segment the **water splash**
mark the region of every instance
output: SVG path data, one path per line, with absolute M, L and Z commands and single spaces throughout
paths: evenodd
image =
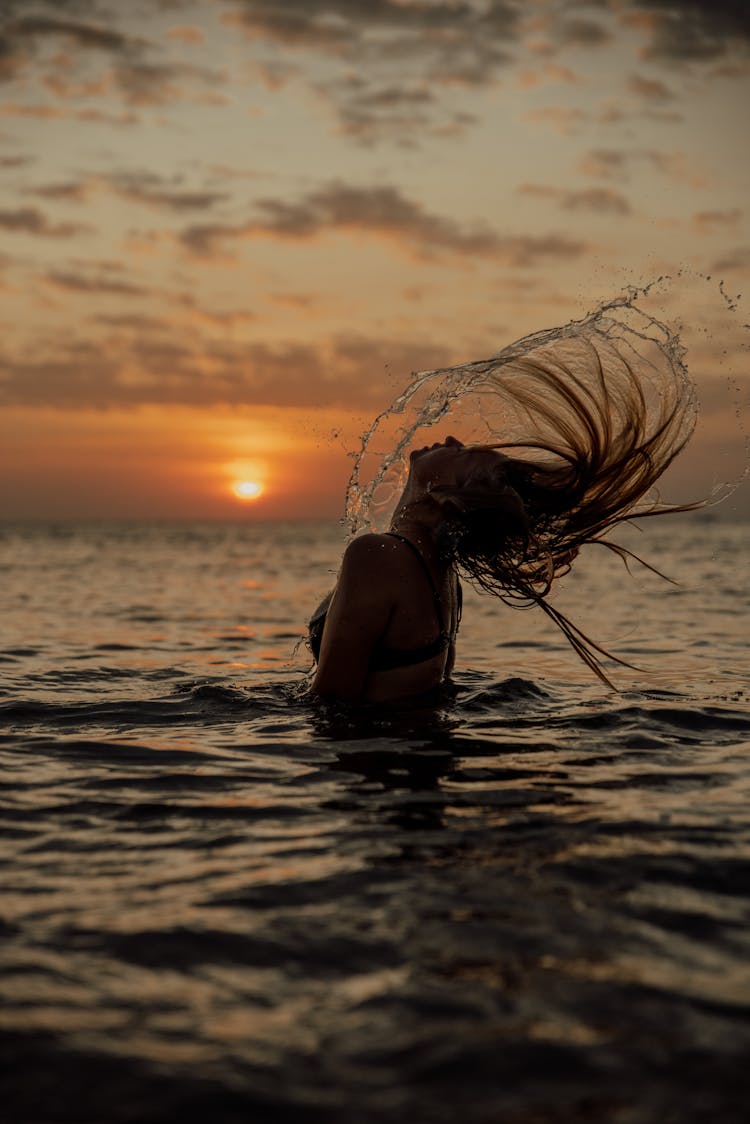
M 438 424 L 441 438 L 448 430 L 468 444 L 533 445 L 556 436 L 525 402 L 521 387 L 530 358 L 575 374 L 576 379 L 594 399 L 602 372 L 616 412 L 618 395 L 616 385 L 624 370 L 637 380 L 648 407 L 659 417 L 672 413 L 674 427 L 687 437 L 694 429 L 699 416 L 697 388 L 687 366 L 686 323 L 675 319 L 670 305 L 686 291 L 688 271 L 680 270 L 675 277 L 662 276 L 642 287 L 631 285 L 584 316 L 565 325 L 532 333 L 510 344 L 490 358 L 417 373 L 386 410 L 380 413 L 363 436 L 346 492 L 345 522 L 352 535 L 364 529 L 385 530 L 408 475 L 408 451 L 415 446 L 433 442 Z M 713 502 L 726 498 L 749 473 L 745 434 L 745 471 L 731 483 L 716 480 L 706 489 Z M 740 296 L 730 297 L 719 283 L 720 307 L 725 317 L 738 312 Z M 688 327 L 714 339 L 719 338 L 719 328 L 700 321 L 700 311 Z M 712 278 L 691 273 L 691 280 L 704 287 Z M 736 420 L 741 424 L 742 410 L 735 403 Z M 627 424 L 625 413 L 614 424 Z M 683 312 L 689 314 L 689 302 L 685 300 Z M 736 382 L 737 396 L 743 392 Z

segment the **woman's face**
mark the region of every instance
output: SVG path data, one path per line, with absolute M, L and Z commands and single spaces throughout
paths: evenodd
M 496 469 L 499 464 L 508 458 L 498 451 L 486 448 L 467 446 L 452 436 L 447 436 L 444 441 L 412 451 L 410 455 L 410 469 L 412 477 L 427 489 L 438 486 L 449 487 L 460 487 L 483 470 L 489 472 Z

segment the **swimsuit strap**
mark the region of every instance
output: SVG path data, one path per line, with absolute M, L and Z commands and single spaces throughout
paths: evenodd
M 386 532 L 387 535 L 394 538 L 408 546 L 419 562 L 431 589 L 441 637 L 450 637 L 446 630 L 442 604 L 438 590 L 432 575 L 426 561 L 417 546 L 409 539 L 394 532 Z
M 457 607 L 457 618 L 456 629 L 449 634 L 445 628 L 442 604 L 435 582 L 424 558 L 416 545 L 408 539 L 393 532 L 385 532 L 390 536 L 407 545 L 417 558 L 432 591 L 436 615 L 439 626 L 439 635 L 433 642 L 415 649 L 388 649 L 377 643 L 373 651 L 370 670 L 385 670 L 409 666 L 431 659 L 455 641 L 459 621 L 461 617 L 462 595 L 460 583 L 456 579 Z M 332 593 L 329 593 L 316 611 L 309 623 L 309 644 L 315 660 L 319 658 L 322 637 Z

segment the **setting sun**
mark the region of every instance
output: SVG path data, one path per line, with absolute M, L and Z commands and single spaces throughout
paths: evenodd
M 252 500 L 257 498 L 263 493 L 263 486 L 257 481 L 242 480 L 234 483 L 232 486 L 232 491 L 237 498 L 244 500 Z

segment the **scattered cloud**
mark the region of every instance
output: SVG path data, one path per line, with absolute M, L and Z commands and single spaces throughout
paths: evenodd
M 708 186 L 710 182 L 709 176 L 697 165 L 694 159 L 685 152 L 654 149 L 596 149 L 587 153 L 578 165 L 580 171 L 584 174 L 596 178 L 623 181 L 629 180 L 632 165 L 638 162 L 644 162 L 655 168 L 666 177 L 695 188 L 702 188 Z
M 133 169 L 117 171 L 109 174 L 84 176 L 79 179 L 41 185 L 28 189 L 31 194 L 41 198 L 62 202 L 86 202 L 97 193 L 107 191 L 124 200 L 156 209 L 169 211 L 178 214 L 193 210 L 206 211 L 230 197 L 226 191 L 186 188 L 182 176 L 164 177 L 152 172 Z
M 659 170 L 666 177 L 695 188 L 703 188 L 710 185 L 710 177 L 697 164 L 695 160 L 691 155 L 681 151 L 644 150 L 633 153 L 634 157 L 639 157 L 649 162 Z
M 575 211 L 585 211 L 608 215 L 626 215 L 631 213 L 631 207 L 626 197 L 620 192 L 607 188 L 597 188 L 578 190 L 563 189 L 552 185 L 525 183 L 518 189 L 519 193 L 528 197 L 543 199 L 550 199 L 559 203 L 562 208 Z
M 67 238 L 89 232 L 93 229 L 88 225 L 67 222 L 59 223 L 53 223 L 38 209 L 31 207 L 21 207 L 16 209 L 6 210 L 0 210 L 0 228 L 10 233 L 17 233 L 54 238 Z
M 519 0 L 489 0 L 480 6 L 471 0 L 453 0 L 450 4 L 399 0 L 287 0 L 282 6 L 273 0 L 245 0 L 224 18 L 243 28 L 255 51 L 266 55 L 256 60 L 256 68 L 276 83 L 295 78 L 309 81 L 314 90 L 334 109 L 342 134 L 371 143 L 383 138 L 418 140 L 423 132 L 446 129 L 446 117 L 452 130 L 468 127 L 470 120 L 457 118 L 455 107 L 444 101 L 441 94 L 454 88 L 491 85 L 512 60 L 521 35 L 524 6 Z M 314 56 L 326 58 L 331 76 L 322 84 L 306 66 Z M 293 53 L 298 62 L 290 67 L 289 58 Z
M 426 85 L 388 84 L 378 87 L 359 75 L 349 74 L 342 80 L 316 86 L 317 92 L 338 108 L 340 133 L 367 143 L 390 137 L 403 137 L 430 130 L 436 98 Z
M 220 311 L 207 307 L 205 303 L 199 302 L 192 293 L 181 293 L 175 298 L 175 303 L 183 309 L 188 309 L 189 326 L 194 327 L 202 324 L 223 329 L 231 328 L 257 320 L 257 314 L 245 308 L 237 309 L 224 309 Z
M 722 233 L 730 232 L 738 228 L 742 219 L 742 211 L 738 208 L 729 210 L 715 210 L 699 212 L 693 215 L 693 225 L 698 232 L 712 234 L 717 232 Z
M 14 156 L 0 156 L 0 169 L 13 169 L 26 166 L 33 162 L 33 157 L 26 155 L 18 155 Z
M 91 197 L 93 185 L 90 180 L 80 180 L 47 184 L 30 189 L 30 194 L 41 198 L 63 202 L 85 202 Z
M 97 313 L 90 318 L 94 323 L 103 325 L 109 328 L 144 333 L 171 331 L 171 324 L 165 319 L 161 317 L 135 313 L 127 313 L 113 314 Z
M 33 15 L 20 18 L 6 25 L 4 31 L 6 39 L 12 44 L 22 45 L 36 42 L 51 36 L 60 37 L 81 48 L 88 49 L 94 48 L 112 53 L 129 53 L 134 49 L 140 49 L 144 44 L 144 40 L 138 37 L 129 36 L 103 26 L 71 20 L 39 15 Z
M 649 102 L 663 103 L 674 99 L 675 95 L 662 80 L 649 78 L 639 75 L 631 75 L 627 84 L 629 91 Z
M 747 52 L 750 48 L 750 8 L 745 0 L 684 0 L 638 0 L 633 5 L 636 14 L 640 11 L 652 17 L 653 36 L 645 52 L 647 57 L 677 62 L 691 62 L 712 61 L 738 51 Z
M 578 108 L 558 106 L 549 106 L 533 109 L 524 114 L 524 120 L 531 122 L 551 125 L 555 130 L 563 135 L 568 135 L 574 133 L 589 120 L 588 113 Z
M 612 32 L 590 19 L 578 18 L 566 18 L 555 30 L 555 37 L 557 41 L 567 46 L 586 48 L 599 47 L 612 41 Z
M 531 89 L 550 84 L 557 84 L 578 85 L 583 83 L 583 78 L 568 67 L 547 61 L 542 67 L 531 70 L 522 70 L 518 76 L 518 85 L 523 89 Z
M 214 97 L 216 87 L 223 84 L 223 76 L 218 70 L 177 62 L 154 61 L 161 47 L 140 35 L 126 34 L 115 27 L 115 7 L 104 5 L 101 10 L 106 23 L 74 18 L 59 14 L 59 7 L 47 6 L 53 14 L 43 14 L 43 0 L 38 14 L 20 16 L 5 23 L 0 42 L 0 81 L 11 81 L 20 77 L 33 63 L 37 66 L 40 84 L 58 99 L 88 98 L 99 99 L 116 89 L 129 107 L 159 106 L 180 100 L 196 100 L 196 89 L 210 88 Z M 119 114 L 109 113 L 114 123 L 126 123 Z M 98 58 L 100 64 L 98 70 L 90 71 Z M 11 5 L 20 11 L 23 5 Z
M 319 303 L 317 299 L 314 295 L 307 293 L 283 292 L 269 294 L 269 299 L 275 304 L 281 307 L 290 308 L 299 311 L 307 311 L 311 312 L 315 310 Z
M 208 86 L 214 93 L 216 85 L 223 85 L 224 79 L 219 71 L 201 67 L 178 64 L 155 63 L 140 60 L 120 63 L 115 68 L 115 77 L 127 105 L 138 107 L 157 107 L 184 100 L 196 100 L 193 84 L 197 82 L 200 86 Z
M 683 114 L 673 109 L 669 110 L 657 108 L 656 105 L 651 105 L 644 110 L 643 115 L 650 120 L 669 125 L 678 125 L 684 123 L 685 119 Z
M 584 242 L 558 235 L 503 235 L 486 226 L 467 227 L 453 219 L 431 213 L 393 187 L 359 188 L 335 183 L 311 193 L 299 202 L 290 203 L 274 198 L 259 199 L 255 204 L 259 217 L 243 224 L 225 225 L 216 223 L 195 225 L 184 229 L 180 237 L 184 247 L 198 256 L 210 257 L 223 252 L 223 244 L 228 240 L 265 236 L 301 240 L 332 230 L 372 235 L 392 240 L 399 249 L 423 260 L 436 258 L 445 253 L 494 259 L 518 267 L 536 264 L 539 260 L 576 257 L 585 250 Z
M 120 318 L 112 326 L 117 333 L 110 348 L 105 341 L 58 339 L 47 340 L 48 354 L 31 360 L 0 353 L 0 400 L 4 405 L 64 409 L 108 409 L 170 404 L 196 407 L 266 405 L 311 408 L 336 406 L 369 410 L 382 407 L 392 394 L 389 371 L 407 372 L 424 367 L 436 367 L 456 359 L 432 341 L 409 341 L 342 335 L 320 345 L 292 342 L 239 344 L 224 339 L 196 342 L 195 346 L 158 332 L 159 322 L 149 317 Z
M 34 118 L 44 120 L 53 119 L 100 123 L 117 126 L 129 126 L 140 123 L 140 117 L 131 112 L 110 112 L 94 108 L 80 109 L 74 109 L 66 106 L 43 104 L 23 104 L 5 103 L 0 106 L 0 117 Z
M 545 65 L 518 77 L 525 89 L 543 82 L 581 83 L 582 75 L 567 63 L 570 50 L 594 51 L 613 42 L 609 5 L 589 3 L 578 15 L 574 5 L 562 5 L 555 17 L 517 0 L 286 0 L 216 0 L 220 18 L 245 32 L 250 46 L 248 65 L 275 89 L 291 80 L 307 84 L 334 112 L 339 133 L 359 143 L 417 143 L 428 136 L 459 136 L 477 120 L 445 95 L 457 87 L 492 86 L 524 50 L 527 55 L 534 50 L 535 20 L 548 34 Z M 4 0 L 10 14 L 0 41 L 0 81 L 15 78 L 34 61 L 40 66 L 40 83 L 62 100 L 85 96 L 92 102 L 114 92 L 125 102 L 126 116 L 108 110 L 112 123 L 133 124 L 126 110 L 169 105 L 178 101 L 226 102 L 217 91 L 227 83 L 222 71 L 174 60 L 174 51 L 206 47 L 206 30 L 190 21 L 170 27 L 156 40 L 121 29 L 122 10 L 110 0 L 98 4 L 38 1 L 33 15 L 21 0 Z M 744 0 L 720 0 L 708 6 L 701 0 L 627 0 L 616 9 L 620 19 L 640 25 L 648 41 L 644 55 L 678 61 L 722 60 L 728 64 L 737 44 L 750 43 L 750 16 Z M 632 78 L 629 90 L 653 108 L 672 99 L 663 77 L 638 76 Z M 583 123 L 575 110 L 551 107 L 534 112 L 563 133 L 573 132 Z M 79 73 L 83 64 L 92 58 L 99 68 L 92 76 Z M 190 12 L 189 5 L 157 5 L 164 11 Z M 321 60 L 326 64 L 326 78 L 321 77 Z M 106 113 L 94 104 L 90 112 Z
M 663 82 L 635 76 L 628 79 L 627 88 L 638 100 L 607 96 L 597 104 L 589 102 L 586 109 L 576 106 L 566 106 L 558 103 L 550 106 L 536 107 L 525 113 L 524 120 L 550 126 L 563 136 L 579 133 L 585 128 L 590 131 L 593 125 L 608 131 L 612 125 L 634 124 L 637 128 L 645 118 L 663 123 L 674 124 L 682 122 L 683 116 L 674 107 L 676 96 Z
M 184 190 L 179 186 L 180 180 L 168 180 L 153 173 L 140 171 L 122 171 L 103 178 L 103 182 L 118 196 L 129 201 L 177 212 L 209 209 L 228 198 L 227 192 Z
M 68 292 L 92 295 L 127 297 L 146 297 L 151 291 L 143 285 L 131 281 L 127 270 L 117 263 L 103 261 L 95 263 L 73 263 L 66 269 L 53 269 L 43 275 L 43 280 L 54 287 Z
M 0 81 L 12 81 L 19 77 L 40 54 L 49 42 L 62 43 L 69 49 L 89 52 L 93 50 L 103 52 L 108 56 L 124 57 L 142 51 L 144 44 L 142 39 L 120 33 L 110 27 L 68 18 L 61 18 L 59 14 L 44 15 L 40 13 L 12 18 L 14 10 L 21 11 L 25 5 L 11 3 L 0 39 Z M 68 60 L 63 56 L 56 65 L 68 66 Z
M 179 25 L 170 29 L 168 33 L 168 38 L 177 41 L 190 45 L 202 45 L 205 40 L 205 34 L 202 29 L 194 25 Z
M 589 152 L 579 164 L 579 170 L 585 174 L 594 178 L 611 179 L 627 179 L 629 154 L 622 150 L 608 149 L 597 149 Z
M 742 246 L 729 251 L 721 257 L 715 260 L 710 269 L 712 273 L 721 273 L 738 271 L 746 273 L 750 270 L 750 246 Z
M 25 117 L 43 119 L 64 119 L 70 115 L 63 107 L 48 105 L 26 105 L 7 103 L 0 105 L 0 117 Z
M 513 43 L 517 36 L 523 7 L 518 0 L 491 0 L 480 6 L 468 0 L 453 0 L 451 4 L 381 0 L 287 0 L 282 6 L 275 0 L 243 0 L 230 18 L 245 29 L 252 38 L 285 48 L 320 51 L 338 58 L 381 60 L 426 58 L 431 66 L 448 61 L 454 68 L 463 61 L 476 65 L 491 65 L 507 58 L 497 43 Z

